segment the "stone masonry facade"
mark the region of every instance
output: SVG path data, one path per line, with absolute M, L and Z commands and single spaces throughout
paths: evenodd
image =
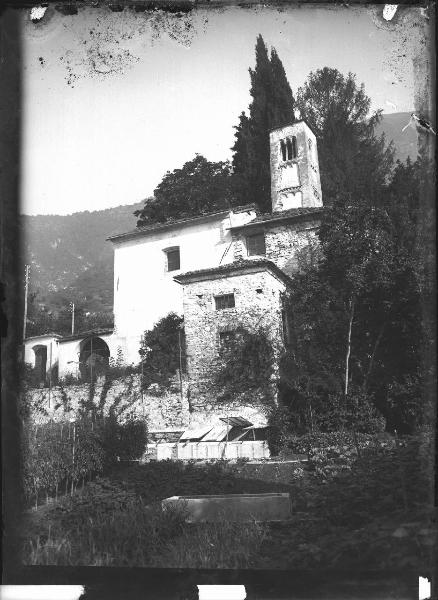
M 272 211 L 276 212 L 298 207 L 313 207 L 322 206 L 322 198 L 316 138 L 314 134 L 304 121 L 299 121 L 270 132 L 270 158 Z M 294 155 L 283 157 L 282 152 L 282 146 L 286 140 L 294 140 Z
M 298 264 L 298 258 L 300 251 L 317 243 L 317 230 L 320 222 L 315 219 L 313 220 L 306 220 L 306 223 L 293 225 L 287 222 L 276 224 L 271 223 L 261 224 L 259 228 L 244 228 L 233 231 L 233 249 L 235 261 L 243 260 L 256 259 L 261 257 L 252 257 L 248 256 L 247 245 L 247 236 L 254 233 L 259 232 L 264 233 L 266 250 L 265 258 L 273 262 L 289 276 L 296 272 Z
M 280 353 L 283 347 L 282 316 L 283 296 L 287 290 L 287 284 L 266 266 L 254 264 L 242 269 L 225 273 L 211 273 L 207 278 L 195 275 L 184 275 L 184 305 L 186 348 L 188 360 L 188 370 L 190 381 L 190 401 L 194 410 L 199 411 L 209 405 L 208 398 L 212 396 L 210 379 L 215 367 L 215 362 L 221 351 L 221 335 L 236 332 L 240 327 L 253 332 L 261 327 L 267 334 L 273 346 L 275 355 Z M 217 309 L 215 297 L 234 295 L 234 307 Z M 264 420 L 263 416 L 259 413 L 259 422 Z M 264 412 L 259 405 L 259 411 Z
M 116 406 L 121 422 L 131 417 L 146 420 L 149 432 L 165 432 L 181 431 L 210 422 L 217 422 L 226 415 L 223 407 L 217 405 L 214 395 L 206 393 L 203 397 L 203 403 L 194 410 L 192 405 L 190 384 L 187 378 L 183 378 L 182 394 L 177 381 L 170 389 L 155 394 L 150 391 L 141 394 L 140 375 L 134 375 L 112 382 L 106 396 L 104 413 L 108 413 L 109 407 Z M 88 384 L 66 386 L 63 391 L 60 387 L 37 389 L 31 389 L 24 393 L 24 403 L 31 408 L 32 420 L 40 425 L 50 420 L 63 421 L 76 418 L 81 405 L 89 403 L 90 389 Z M 258 408 L 251 404 L 242 404 L 236 401 L 231 403 L 227 408 L 233 414 L 241 416 L 256 424 L 265 425 L 265 419 Z M 99 406 L 103 387 L 103 379 L 98 379 L 95 385 L 92 401 L 95 406 Z M 65 399 L 69 400 L 66 407 Z

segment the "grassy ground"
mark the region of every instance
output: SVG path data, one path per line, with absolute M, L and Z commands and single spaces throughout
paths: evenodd
M 25 563 L 32 564 L 175 567 L 180 568 L 400 568 L 422 569 L 430 561 L 434 534 L 430 526 L 427 502 L 421 502 L 421 495 L 404 489 L 397 478 L 391 480 L 391 465 L 386 465 L 384 471 L 373 471 L 366 462 L 341 478 L 325 481 L 302 469 L 291 473 L 289 481 L 283 469 L 280 483 L 276 482 L 275 466 L 270 475 L 265 468 L 262 476 L 270 481 L 244 478 L 245 470 L 242 466 L 232 468 L 222 464 L 193 465 L 167 461 L 118 468 L 99 480 L 86 486 L 83 492 L 27 514 L 23 539 Z M 162 513 L 160 503 L 162 498 L 174 495 L 219 493 L 276 492 L 291 492 L 295 514 L 290 522 L 273 524 L 231 523 L 192 525 L 184 522 L 184 514 L 175 510 Z

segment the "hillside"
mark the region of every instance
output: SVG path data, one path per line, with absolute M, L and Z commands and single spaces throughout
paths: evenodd
M 113 249 L 111 243 L 105 241 L 108 236 L 126 230 L 135 228 L 136 218 L 132 212 L 144 205 L 142 202 L 93 212 L 86 211 L 63 216 L 55 215 L 21 216 L 21 223 L 24 259 L 30 266 L 30 290 L 38 293 L 37 300 L 53 309 L 65 307 L 72 300 L 89 311 L 112 311 L 113 297 Z
M 24 242 L 24 260 L 31 265 L 30 278 L 30 292 L 38 291 L 37 302 L 46 305 L 50 310 L 59 311 L 73 301 L 85 311 L 111 313 L 113 304 L 113 249 L 111 243 L 104 241 L 108 236 L 134 228 L 136 224 L 136 219 L 132 212 L 144 205 L 144 202 L 92 212 L 86 211 L 64 216 L 55 215 L 21 216 L 22 238 Z M 405 161 L 409 155 L 414 161 L 416 157 L 416 133 L 411 127 L 402 133 L 402 129 L 410 119 L 410 113 L 397 113 L 384 116 L 382 122 L 377 129 L 377 134 L 385 133 L 388 142 L 394 140 L 397 160 Z

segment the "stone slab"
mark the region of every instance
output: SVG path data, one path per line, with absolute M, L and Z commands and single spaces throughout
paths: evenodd
M 262 494 L 235 494 L 213 495 L 175 496 L 162 500 L 162 509 L 180 507 L 187 512 L 186 522 L 194 523 L 228 521 L 238 522 L 267 521 L 282 521 L 290 519 L 292 515 L 292 506 L 289 493 L 266 493 Z

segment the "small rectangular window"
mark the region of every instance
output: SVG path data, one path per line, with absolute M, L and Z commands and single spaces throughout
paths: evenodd
M 247 243 L 247 252 L 249 256 L 258 255 L 265 255 L 266 253 L 265 238 L 264 233 L 259 233 L 247 237 L 246 241 Z
M 280 140 L 280 147 L 281 157 L 283 161 L 286 161 L 286 145 L 284 139 Z
M 292 159 L 296 159 L 297 157 L 297 141 L 296 136 L 292 136 L 291 141 L 291 157 Z
M 179 270 L 180 268 L 180 249 L 178 248 L 173 248 L 165 251 L 167 256 L 167 271 L 172 271 Z
M 230 308 L 234 308 L 235 306 L 235 299 L 234 294 L 223 294 L 225 295 L 215 296 L 215 304 L 216 310 L 220 310 Z

